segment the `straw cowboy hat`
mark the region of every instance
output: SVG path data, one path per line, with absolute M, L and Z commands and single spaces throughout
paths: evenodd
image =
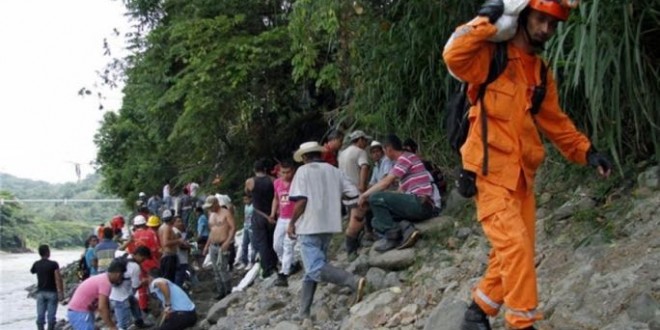
M 293 157 L 296 162 L 302 162 L 302 156 L 305 154 L 313 152 L 323 152 L 324 150 L 323 146 L 319 145 L 317 142 L 313 141 L 311 142 L 306 142 L 301 144 L 298 150 L 296 150 Z

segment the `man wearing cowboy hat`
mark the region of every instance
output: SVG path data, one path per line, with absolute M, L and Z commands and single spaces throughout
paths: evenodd
M 295 203 L 293 216 L 289 223 L 287 233 L 292 239 L 297 238 L 301 247 L 301 253 L 305 272 L 302 289 L 299 316 L 303 318 L 309 318 L 311 306 L 317 283 L 321 281 L 348 287 L 354 290 L 356 294 L 354 303 L 358 302 L 362 296 L 366 282 L 365 278 L 356 276 L 327 262 L 327 250 L 333 234 L 342 231 L 340 203 L 342 196 L 355 200 L 359 194 L 358 190 L 340 170 L 322 161 L 323 147 L 316 142 L 305 142 L 294 154 L 294 160 L 305 163 L 297 171 L 293 179 L 289 193 L 289 200 Z
M 369 182 L 369 186 L 374 186 L 380 179 L 385 178 L 395 163 L 384 155 L 384 151 L 382 145 L 379 141 L 373 140 L 369 148 L 370 157 L 373 163 L 373 169 L 371 177 Z

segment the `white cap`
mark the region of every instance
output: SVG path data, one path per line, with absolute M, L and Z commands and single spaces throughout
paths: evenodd
M 168 209 L 167 209 L 163 211 L 161 218 L 163 221 L 167 221 L 171 220 L 172 216 L 172 212 Z

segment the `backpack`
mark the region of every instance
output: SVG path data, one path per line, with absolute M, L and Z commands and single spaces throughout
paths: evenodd
M 76 274 L 79 280 L 82 281 L 86 279 L 90 276 L 90 270 L 86 263 L 85 252 L 78 261 L 77 269 Z
M 467 138 L 470 123 L 468 117 L 469 110 L 472 105 L 467 94 L 469 84 L 466 82 L 462 82 L 455 93 L 450 96 L 446 107 L 445 120 L 445 127 L 450 147 L 453 150 L 461 157 L 460 149 L 465 142 Z M 487 139 L 488 135 L 487 122 L 487 110 L 483 103 L 483 99 L 487 86 L 498 78 L 504 71 L 508 63 L 507 42 L 496 43 L 496 48 L 490 63 L 488 75 L 486 81 L 480 85 L 477 95 L 477 102 L 481 101 L 481 107 L 480 116 L 482 128 L 482 138 L 484 157 L 482 168 L 482 175 L 488 175 L 488 154 Z M 540 109 L 540 106 L 546 94 L 547 70 L 547 66 L 542 62 L 540 75 L 541 79 L 541 85 L 535 86 L 532 98 L 532 103 L 531 114 L 536 115 Z
M 426 160 L 421 160 L 425 168 L 430 174 L 432 179 L 432 183 L 435 184 L 437 189 L 441 196 L 445 195 L 447 188 L 447 184 L 443 172 L 436 165 L 431 162 Z

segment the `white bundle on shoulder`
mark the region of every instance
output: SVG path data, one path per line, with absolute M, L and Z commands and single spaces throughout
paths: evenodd
M 503 0 L 504 6 L 504 14 L 494 23 L 497 28 L 497 33 L 492 37 L 488 39 L 489 41 L 498 42 L 509 40 L 515 36 L 517 28 L 518 17 L 520 13 L 528 4 L 530 0 Z

